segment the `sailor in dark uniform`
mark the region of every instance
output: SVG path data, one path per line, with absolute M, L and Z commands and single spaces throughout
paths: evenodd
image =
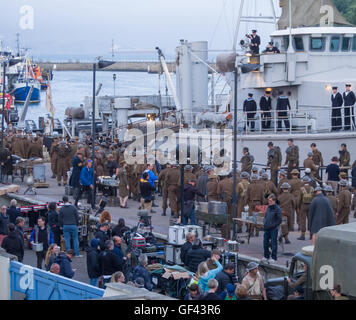
M 274 46 L 273 42 L 269 42 L 268 45 L 268 46 L 264 52 L 264 53 L 269 54 L 279 54 L 280 52 L 280 50 L 276 47 Z
M 255 120 L 254 120 L 257 110 L 257 104 L 255 100 L 253 98 L 253 94 L 251 93 L 248 94 L 248 99 L 245 100 L 243 106 L 243 111 L 246 117 L 248 126 L 251 130 L 251 132 L 253 132 L 255 128 Z M 246 130 L 246 125 L 245 128 L 244 130 Z
M 285 125 L 287 132 L 290 128 L 290 124 L 288 110 L 290 111 L 291 109 L 289 98 L 285 96 L 283 91 L 279 91 L 279 97 L 277 101 L 277 105 L 276 109 L 278 113 L 277 115 L 278 117 L 278 131 L 282 131 L 282 120 L 284 120 Z
M 332 125 L 332 131 L 338 131 L 342 129 L 342 115 L 341 111 L 343 103 L 343 98 L 341 94 L 337 91 L 339 87 L 332 87 L 333 93 L 331 97 L 332 105 L 332 117 L 331 121 Z
M 271 127 L 271 113 L 272 107 L 271 90 L 267 89 L 265 92 L 265 95 L 261 97 L 260 102 L 261 117 L 262 129 L 270 129 Z
M 252 35 L 247 36 L 249 37 L 251 41 L 250 48 L 253 54 L 258 55 L 259 53 L 259 47 L 261 43 L 260 37 L 257 34 L 257 30 L 252 30 Z
M 351 91 L 351 84 L 347 82 L 346 86 L 346 90 L 343 95 L 344 103 L 344 130 L 346 131 L 351 130 L 351 118 L 354 129 L 356 127 L 355 123 L 354 112 L 354 105 L 356 101 L 356 99 L 355 95 L 353 91 Z

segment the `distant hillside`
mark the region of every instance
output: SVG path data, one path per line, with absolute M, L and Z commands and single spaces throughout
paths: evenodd
M 338 9 L 344 16 L 348 21 L 354 25 L 356 25 L 356 0 L 333 0 L 335 4 Z

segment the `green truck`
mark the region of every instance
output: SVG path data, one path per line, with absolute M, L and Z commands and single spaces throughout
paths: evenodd
M 280 294 L 283 290 L 283 299 L 287 299 L 288 296 L 293 294 L 293 289 L 288 283 L 288 276 L 294 284 L 301 277 L 305 278 L 301 285 L 304 289 L 304 298 L 307 300 L 329 300 L 333 299 L 329 291 L 336 285 L 341 285 L 341 294 L 353 300 L 356 299 L 356 278 L 353 273 L 356 267 L 356 223 L 349 223 L 351 224 L 340 225 L 324 228 L 319 231 L 317 237 L 316 242 L 314 247 L 306 247 L 292 258 L 288 275 L 284 277 L 271 279 L 264 283 L 268 293 L 273 288 L 279 288 Z

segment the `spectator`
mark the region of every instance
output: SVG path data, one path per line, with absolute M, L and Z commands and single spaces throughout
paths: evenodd
M 194 283 L 188 287 L 189 291 L 185 297 L 184 300 L 200 300 L 201 296 L 200 289 L 198 285 Z
M 334 300 L 349 300 L 349 298 L 345 296 L 344 297 L 341 293 L 341 286 L 339 285 L 335 285 L 333 289 L 331 290 L 331 294 L 334 298 Z
M 338 164 L 339 159 L 337 158 L 339 157 L 334 156 L 331 160 L 332 163 L 327 166 L 326 171 L 327 176 L 326 179 L 327 184 L 331 185 L 334 191 L 334 195 L 336 196 L 337 195 L 338 185 L 338 181 L 341 179 L 339 178 L 340 172 L 340 168 Z
M 71 279 L 74 275 L 76 270 L 72 268 L 71 264 L 74 254 L 75 256 L 75 251 L 72 249 L 70 249 L 64 252 L 60 252 L 58 256 L 55 260 L 54 262 L 58 264 L 60 267 L 60 275 Z
M 71 247 L 71 240 L 72 238 L 74 250 L 77 257 L 83 257 L 79 253 L 79 243 L 78 234 L 79 216 L 78 211 L 76 207 L 70 204 L 67 196 L 63 196 L 63 200 L 64 204 L 59 212 L 59 225 L 63 228 L 63 232 L 65 243 L 66 250 L 69 250 Z
M 112 236 L 118 236 L 122 238 L 125 232 L 130 230 L 131 229 L 126 226 L 125 225 L 125 220 L 122 218 L 120 218 L 117 225 L 113 228 L 112 232 Z
M 24 229 L 23 231 L 24 225 L 24 221 L 25 221 L 23 217 L 17 217 L 15 223 L 15 231 L 17 235 L 21 241 L 23 245 L 24 249 L 25 248 L 24 237 Z
M 13 223 L 9 223 L 8 226 L 8 235 L 4 238 L 2 242 L 1 247 L 6 250 L 7 253 L 17 256 L 19 262 L 23 262 L 24 251 L 24 247 L 22 242 L 15 231 L 15 226 Z
M 104 210 L 101 214 L 99 220 L 100 224 L 105 223 L 103 222 L 110 223 L 112 222 L 112 220 L 111 216 L 108 210 Z
M 90 280 L 90 285 L 97 287 L 98 287 L 100 274 L 99 259 L 98 259 L 100 251 L 99 243 L 98 239 L 95 238 L 91 240 L 90 245 L 91 246 L 86 249 L 87 255 L 87 270 L 88 276 Z
M 144 173 L 148 173 L 148 181 L 155 190 L 155 184 L 158 179 L 158 177 L 154 174 L 153 169 L 153 164 L 147 164 L 147 167 L 145 171 L 144 172 Z
M 37 225 L 34 228 L 32 232 L 30 238 L 30 242 L 32 246 L 35 243 L 42 243 L 43 247 L 43 251 L 36 251 L 37 261 L 37 267 L 38 269 L 42 269 L 42 261 L 44 261 L 46 256 L 47 251 L 49 247 L 53 242 L 53 234 L 48 225 L 46 225 L 45 220 L 43 217 L 39 217 L 37 221 Z
M 296 286 L 294 290 L 294 291 L 293 295 L 289 296 L 288 296 L 287 300 L 304 300 L 304 288 L 301 286 Z
M 155 191 L 155 187 L 148 181 L 149 174 L 148 172 L 144 172 L 142 177 L 140 181 L 141 204 L 141 208 L 148 211 L 150 214 L 152 207 L 152 192 Z
M 210 279 L 208 282 L 208 291 L 206 295 L 199 299 L 202 300 L 222 300 L 220 296 L 216 294 L 216 291 L 218 287 L 218 283 L 216 279 Z
M 241 284 L 237 284 L 235 294 L 237 298 L 237 300 L 249 300 L 248 297 L 248 292 L 246 288 L 242 285 Z
M 9 218 L 9 222 L 15 224 L 16 218 L 19 216 L 21 216 L 21 214 L 20 210 L 17 209 L 17 201 L 14 199 L 12 199 L 10 203 L 10 207 L 7 210 L 7 214 Z
M 57 263 L 53 263 L 50 269 L 50 272 L 58 275 L 60 274 L 60 267 Z
M 87 160 L 85 165 L 82 169 L 80 173 L 80 189 L 77 196 L 75 202 L 75 206 L 77 207 L 78 206 L 78 202 L 84 192 L 88 192 L 88 201 L 91 205 L 92 209 L 96 209 L 95 205 L 94 192 L 94 174 L 92 166 L 92 160 Z
M 122 265 L 119 260 L 118 258 L 113 251 L 114 247 L 114 244 L 112 240 L 107 240 L 105 243 L 105 250 L 100 253 L 98 258 L 99 264 L 100 274 L 102 275 L 103 279 L 103 285 L 111 281 L 111 278 L 114 273 L 118 271 L 122 271 Z
M 226 288 L 229 283 L 233 285 L 238 282 L 235 276 L 235 268 L 234 263 L 227 263 L 224 267 L 224 269 L 219 272 L 216 276 L 215 279 L 218 281 L 219 285 L 218 289 L 216 293 L 220 295 Z
M 315 243 L 316 237 L 317 232 L 321 229 L 328 226 L 332 226 L 336 224 L 334 216 L 334 213 L 329 200 L 324 196 L 321 187 L 317 187 L 315 190 L 316 195 L 312 201 L 309 208 L 309 213 L 310 233 L 312 237 L 312 245 L 316 244 Z
M 253 300 L 263 300 L 261 299 L 267 300 L 266 293 L 264 286 L 263 278 L 260 274 L 258 270 L 258 264 L 254 262 L 250 262 L 247 266 L 246 271 L 248 272 L 245 276 L 242 281 L 242 285 L 244 285 L 248 292 L 248 297 Z
M 133 285 L 137 288 L 145 290 L 148 290 L 145 287 L 145 280 L 141 277 L 139 277 L 135 280 L 134 281 Z
M 201 262 L 198 267 L 198 269 L 197 276 L 199 280 L 198 284 L 201 290 L 202 294 L 204 294 L 209 291 L 208 283 L 210 279 L 214 279 L 219 272 L 223 270 L 223 268 L 219 261 L 220 257 L 219 255 L 213 254 L 212 253 L 212 258 L 211 256 L 212 261 L 216 264 L 217 268 L 209 270 L 209 269 L 206 262 Z M 219 288 L 217 287 L 215 291 L 214 292 Z
M 72 173 L 69 181 L 69 185 L 73 188 L 73 197 L 76 198 L 79 192 L 80 186 L 80 174 L 83 167 L 83 159 L 84 155 L 79 151 L 76 156 L 72 159 Z
M 2 241 L 8 233 L 8 230 L 9 218 L 7 214 L 7 208 L 4 204 L 1 208 L 0 215 L 0 246 L 2 242 Z
M 138 259 L 139 265 L 136 266 L 133 272 L 133 278 L 134 282 L 137 278 L 143 278 L 145 283 L 144 286 L 147 290 L 152 291 L 153 287 L 152 288 L 151 276 L 149 272 L 146 268 L 146 267 L 148 264 L 148 260 L 146 255 L 145 254 L 141 254 Z
M 264 220 L 264 258 L 261 260 L 271 263 L 275 263 L 277 260 L 277 256 L 278 242 L 277 244 L 279 226 L 282 221 L 282 212 L 280 207 L 276 203 L 276 196 L 272 193 L 268 198 L 268 203 L 269 205 L 266 212 Z M 269 247 L 271 242 L 272 246 L 272 257 L 270 260 L 270 251 Z
M 197 272 L 198 266 L 201 262 L 205 261 L 209 258 L 211 257 L 211 252 L 202 248 L 202 243 L 200 239 L 195 239 L 193 243 L 192 248 L 187 252 L 186 257 L 187 266 L 190 272 Z
M 105 244 L 108 239 L 109 241 L 109 237 L 107 233 L 109 229 L 109 225 L 107 222 L 103 222 L 105 223 L 101 224 L 99 229 L 95 234 L 95 238 L 99 240 L 99 242 L 100 250 L 103 251 L 105 250 Z
M 237 298 L 235 292 L 236 290 L 235 285 L 231 284 L 233 283 L 228 283 L 225 289 L 225 290 L 220 293 L 220 298 L 221 296 L 222 300 L 237 300 Z
M 59 251 L 59 248 L 56 243 L 52 243 L 49 247 L 46 254 L 45 261 L 45 265 L 46 271 L 49 271 L 52 265 L 56 259 L 58 255 Z
M 113 237 L 114 247 L 113 252 L 116 254 L 119 260 L 123 267 L 125 267 L 124 266 L 126 262 L 127 258 L 123 252 L 121 245 L 122 244 L 122 240 L 120 237 L 116 236 Z M 129 256 L 130 258 L 130 253 Z
M 57 204 L 54 202 L 50 202 L 48 206 L 48 211 L 49 209 L 48 216 L 48 224 L 50 227 L 54 237 L 54 242 L 59 246 L 61 245 L 61 241 L 60 236 L 61 233 L 59 223 L 59 215 L 57 211 Z
M 186 236 L 186 241 L 182 247 L 181 248 L 180 258 L 184 265 L 187 265 L 186 256 L 187 256 L 187 252 L 191 249 L 192 249 L 192 245 L 195 239 L 195 235 L 193 233 L 189 232 L 188 232 Z
M 111 283 L 125 283 L 126 279 L 125 278 L 125 274 L 124 276 L 123 272 L 119 271 L 113 274 L 111 279 Z
M 195 201 L 196 195 L 201 196 L 199 197 L 204 197 L 205 195 L 199 192 L 195 186 L 197 182 L 193 179 L 192 179 L 188 181 L 188 182 L 184 187 L 183 198 L 184 196 L 184 204 L 182 216 L 182 223 L 187 226 L 189 218 L 191 226 L 196 224 L 195 217 Z

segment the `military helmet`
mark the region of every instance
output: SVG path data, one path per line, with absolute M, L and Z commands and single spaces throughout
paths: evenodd
M 302 178 L 302 182 L 305 183 L 310 183 L 312 181 L 310 177 L 306 176 L 305 176 Z
M 251 176 L 251 180 L 254 181 L 255 181 L 259 180 L 259 176 L 255 174 L 252 174 Z
M 340 180 L 339 183 L 339 185 L 343 187 L 347 187 L 348 186 L 348 182 L 345 180 Z
M 186 171 L 194 170 L 192 169 L 194 168 L 190 165 L 186 165 L 184 169 Z
M 333 188 L 329 185 L 327 185 L 324 189 L 324 191 L 329 192 L 333 193 L 331 192 L 333 192 Z
M 259 175 L 263 176 L 262 175 L 266 172 L 264 171 L 266 170 L 262 169 L 259 171 Z
M 316 187 L 314 191 L 316 192 L 319 191 L 323 191 L 323 187 L 322 189 L 319 185 L 318 187 Z
M 281 186 L 281 189 L 290 189 L 291 187 L 289 183 L 288 182 L 284 182 Z
M 294 168 L 291 172 L 292 175 L 298 175 L 299 174 L 299 170 L 295 169 Z
M 312 152 L 309 152 L 308 155 L 308 157 L 313 157 L 314 156 Z
M 306 174 L 310 174 L 311 173 L 311 169 L 310 168 L 306 168 L 305 171 Z
M 282 170 L 280 170 L 279 174 L 285 176 L 286 178 L 287 174 L 286 171 Z
M 249 173 L 244 171 L 244 172 L 241 173 L 240 177 L 243 179 L 248 179 L 250 177 Z
M 252 172 L 258 172 L 258 169 L 255 165 L 252 169 Z
M 261 177 L 262 177 L 263 180 L 268 180 L 268 178 L 269 178 L 267 173 L 265 172 L 264 172 Z

